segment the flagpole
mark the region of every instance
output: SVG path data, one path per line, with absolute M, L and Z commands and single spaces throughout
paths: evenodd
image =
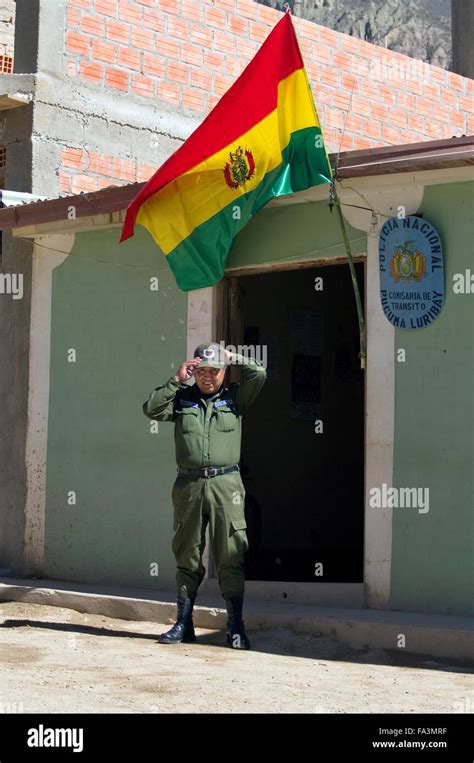
M 360 341 L 360 350 L 359 357 L 362 371 L 366 369 L 366 329 L 361 297 L 349 240 L 339 198 L 336 190 L 335 177 L 333 176 L 331 183 L 331 198 L 329 206 L 332 212 L 332 207 L 331 200 L 335 204 L 348 259 L 352 282 L 355 298 L 358 318 Z

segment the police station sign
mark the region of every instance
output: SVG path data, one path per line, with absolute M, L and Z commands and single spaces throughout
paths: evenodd
M 402 218 L 393 217 L 388 220 L 381 229 L 379 243 L 380 286 L 382 308 L 387 319 L 397 328 L 417 329 L 428 326 L 436 320 L 442 310 L 444 302 L 444 266 L 441 240 L 435 228 L 428 222 L 419 217 L 413 215 Z

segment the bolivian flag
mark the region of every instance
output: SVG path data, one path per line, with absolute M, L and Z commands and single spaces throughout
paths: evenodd
M 137 223 L 146 227 L 166 257 L 180 288 L 185 291 L 213 285 L 223 277 L 225 264 L 236 236 L 255 214 L 273 198 L 331 181 L 331 171 L 315 106 L 291 18 L 288 11 L 277 24 L 247 67 L 202 123 L 176 152 L 167 159 L 128 206 L 120 242 L 132 236 Z

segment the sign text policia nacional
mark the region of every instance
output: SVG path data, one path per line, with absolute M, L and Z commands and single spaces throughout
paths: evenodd
M 381 302 L 386 317 L 395 327 L 413 329 L 429 326 L 440 315 L 444 302 L 444 267 L 441 240 L 435 228 L 423 218 L 413 215 L 402 218 L 392 217 L 385 223 L 380 232 L 379 251 Z

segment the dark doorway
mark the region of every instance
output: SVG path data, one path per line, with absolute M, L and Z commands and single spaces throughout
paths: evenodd
M 254 345 L 266 361 L 268 378 L 262 392 L 244 420 L 241 465 L 246 494 L 246 513 L 250 546 L 246 559 L 246 580 L 309 582 L 346 582 L 359 583 L 363 580 L 364 496 L 364 376 L 359 360 L 359 332 L 353 289 L 348 265 L 334 265 L 237 277 L 231 290 L 238 295 L 239 306 L 231 335 L 234 344 L 240 334 L 242 345 Z M 356 268 L 361 296 L 364 301 L 364 263 L 357 263 Z

